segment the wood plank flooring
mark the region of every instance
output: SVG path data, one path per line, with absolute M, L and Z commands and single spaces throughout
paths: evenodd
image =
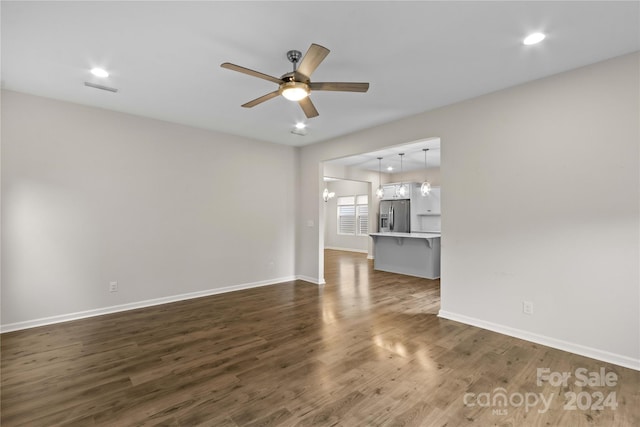
M 325 255 L 327 285 L 322 287 L 298 281 L 10 333 L 1 335 L 1 426 L 127 426 L 150 425 L 179 426 L 561 426 L 640 426 L 640 373 L 612 365 L 438 318 L 440 282 L 374 271 L 366 255 L 328 250 Z M 536 383 L 538 368 L 548 368 L 551 375 L 583 368 L 588 372 L 609 371 L 617 376 L 616 386 L 576 386 L 574 376 L 564 385 L 543 381 L 539 387 Z M 540 401 L 542 396 L 550 402 L 547 409 Z M 571 393 L 575 393 L 576 400 L 572 409 Z

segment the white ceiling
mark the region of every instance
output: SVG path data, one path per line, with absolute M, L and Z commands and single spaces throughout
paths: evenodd
M 265 2 L 180 2 L 176 1 L 106 2 L 1 2 L 2 84 L 4 88 L 283 144 L 303 145 L 324 140 L 594 62 L 640 50 L 639 2 L 520 2 L 405 2 L 385 1 L 363 2 Z M 239 105 L 276 89 L 273 83 L 220 68 L 220 64 L 227 61 L 276 76 L 291 70 L 284 53 L 292 48 L 305 52 L 311 43 L 319 43 L 332 51 L 312 76 L 312 81 L 364 81 L 372 84 L 368 93 L 313 92 L 312 99 L 321 115 L 307 121 L 298 105 L 280 97 L 248 110 Z M 522 46 L 521 39 L 532 31 L 545 31 L 549 37 L 540 45 Z M 112 75 L 103 81 L 91 76 L 87 70 L 96 65 L 107 69 Z M 306 137 L 290 133 L 295 122 L 303 120 L 309 123 Z M 85 80 L 119 89 L 116 94 L 84 86 Z

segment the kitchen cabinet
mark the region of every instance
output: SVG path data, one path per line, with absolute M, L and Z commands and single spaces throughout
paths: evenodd
M 419 183 L 412 187 L 411 202 L 411 232 L 441 232 L 440 187 L 432 187 L 431 192 L 426 196 L 422 196 L 420 190 L 421 184 Z
M 396 194 L 396 184 L 385 184 L 387 185 L 383 185 L 383 195 L 382 200 L 394 200 L 399 198 Z
M 406 182 L 402 183 L 384 184 L 383 187 L 383 195 L 382 200 L 389 200 L 408 199 L 412 199 L 413 189 L 416 184 L 417 183 Z M 404 184 L 406 188 L 406 196 L 402 197 L 396 194 L 396 189 L 402 184 Z
M 440 232 L 441 228 L 441 207 L 440 199 L 441 191 L 440 187 L 432 187 L 430 193 L 426 196 L 422 196 L 420 192 L 421 183 L 413 182 L 403 182 L 407 186 L 408 194 L 403 198 L 410 199 L 410 230 L 413 232 Z M 383 196 L 382 200 L 397 200 L 402 198 L 396 195 L 396 188 L 400 183 L 383 184 Z
M 412 209 L 417 216 L 430 215 L 441 215 L 441 206 L 440 199 L 441 191 L 440 187 L 432 187 L 430 193 L 426 196 L 421 195 L 419 186 L 415 187 L 412 187 Z

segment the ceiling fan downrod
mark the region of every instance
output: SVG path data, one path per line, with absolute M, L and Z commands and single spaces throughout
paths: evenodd
M 300 51 L 296 50 L 289 50 L 286 55 L 289 61 L 292 62 L 293 66 L 293 72 L 295 73 L 297 69 L 297 64 L 301 58 L 302 57 L 302 53 Z

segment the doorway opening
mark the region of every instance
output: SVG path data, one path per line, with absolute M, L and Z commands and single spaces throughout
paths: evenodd
M 422 183 L 428 180 L 429 184 L 439 195 L 441 186 L 440 171 L 440 138 L 426 138 L 420 140 L 352 156 L 328 160 L 321 164 L 326 187 L 329 193 L 334 193 L 334 198 L 325 203 L 324 216 L 319 219 L 324 225 L 320 229 L 319 244 L 320 271 L 325 271 L 325 279 L 330 278 L 331 274 L 325 267 L 325 256 L 329 257 L 330 253 L 325 251 L 346 249 L 355 252 L 365 252 L 364 240 L 351 244 L 345 244 L 345 240 L 336 231 L 339 226 L 340 217 L 337 197 L 345 192 L 339 190 L 340 186 L 361 186 L 359 190 L 346 190 L 347 193 L 362 193 L 367 188 L 367 229 L 370 234 L 379 231 L 379 217 L 380 200 L 375 194 L 379 186 L 387 187 L 405 183 L 419 189 Z M 438 215 L 414 215 L 412 231 L 441 232 L 440 211 Z M 366 237 L 366 255 L 369 260 L 375 260 L 373 238 Z M 349 257 L 337 257 L 332 253 L 332 259 Z M 351 220 L 358 221 L 356 214 Z

